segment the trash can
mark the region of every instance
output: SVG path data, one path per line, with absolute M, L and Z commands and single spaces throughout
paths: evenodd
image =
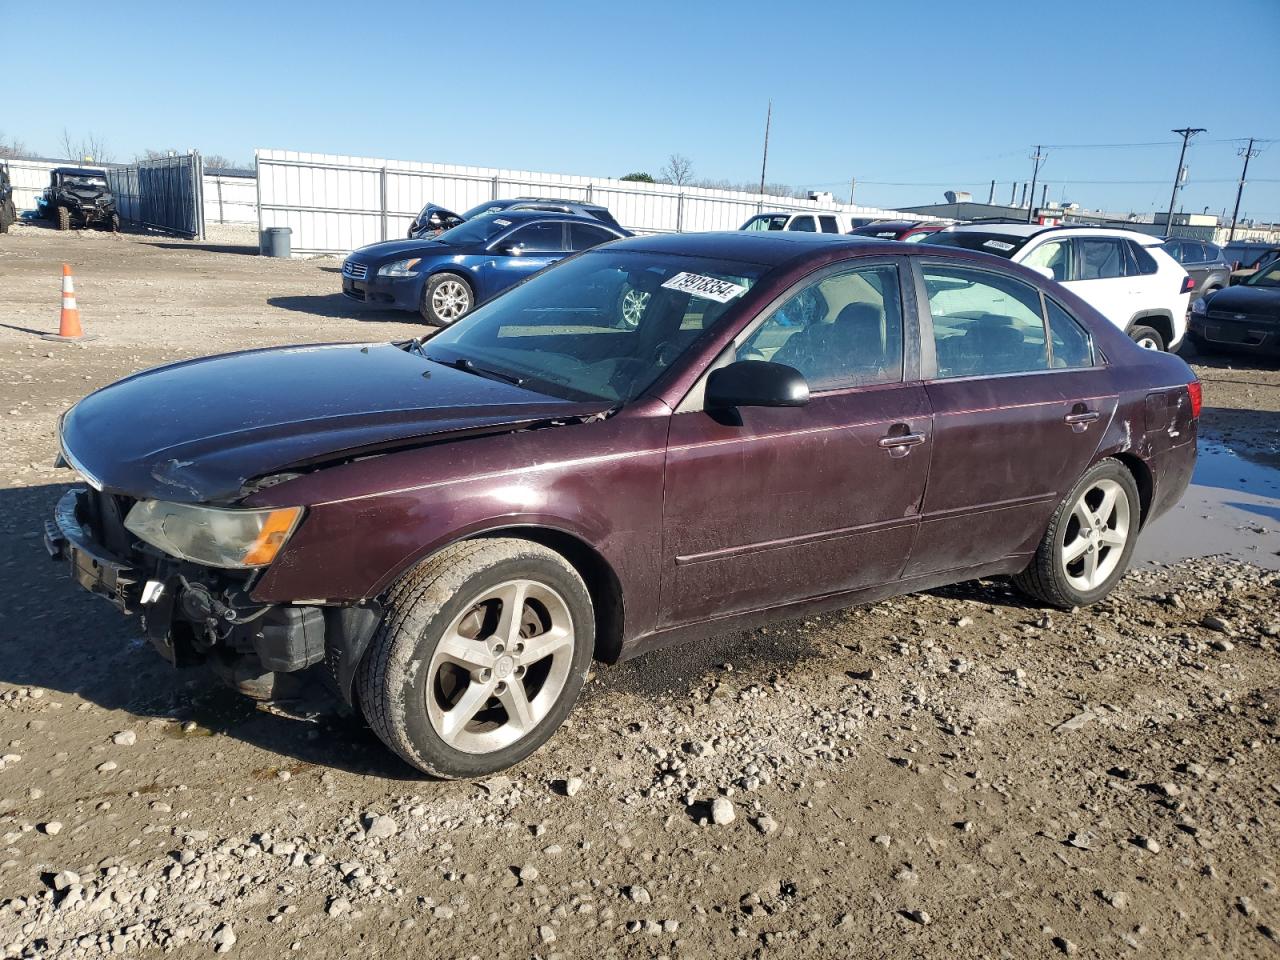
M 260 253 L 266 256 L 280 258 L 289 258 L 291 254 L 291 227 L 272 227 L 261 230 L 260 245 Z

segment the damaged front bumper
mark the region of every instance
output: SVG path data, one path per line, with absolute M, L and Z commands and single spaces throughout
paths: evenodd
M 164 658 L 179 668 L 207 663 L 241 692 L 260 700 L 289 699 L 301 684 L 301 673 L 322 664 L 343 700 L 350 704 L 355 673 L 359 660 L 383 614 L 377 602 L 337 606 L 309 604 L 258 604 L 251 599 L 253 573 L 241 573 L 204 567 L 164 555 L 132 540 L 119 522 L 125 511 L 110 494 L 76 487 L 62 496 L 44 530 L 44 543 L 51 558 L 68 563 L 72 579 L 87 591 L 107 599 L 124 615 L 140 614 L 145 636 Z

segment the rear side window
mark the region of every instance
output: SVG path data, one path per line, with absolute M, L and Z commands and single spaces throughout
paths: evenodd
M 1206 261 L 1220 261 L 1223 257 L 1223 250 L 1215 244 L 1207 243 L 1204 245 Z
M 602 243 L 615 239 L 614 235 L 608 231 L 588 224 L 572 223 L 570 227 L 570 249 L 574 251 L 584 250 Z
M 1048 355 L 1039 292 L 1030 286 L 1012 278 L 977 270 L 929 264 L 923 270 L 933 327 L 939 378 L 986 376 L 1048 370 Z
M 1091 338 L 1078 322 L 1054 301 L 1045 297 L 1047 321 L 1050 334 L 1052 361 L 1052 367 L 1056 369 L 1089 367 L 1095 365 Z
M 840 232 L 836 218 L 832 216 L 821 216 L 819 219 L 821 227 L 821 232 L 834 234 Z
M 794 218 L 788 227 L 789 230 L 794 231 L 817 232 L 813 217 L 808 215 L 804 216 L 799 216 Z
M 1109 238 L 1076 238 L 1080 262 L 1079 279 L 1083 281 L 1117 278 L 1125 275 L 1125 254 L 1120 240 Z

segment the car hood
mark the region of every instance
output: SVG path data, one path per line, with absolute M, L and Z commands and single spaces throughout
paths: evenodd
M 1207 308 L 1216 312 L 1236 312 L 1248 314 L 1273 314 L 1280 317 L 1280 288 L 1242 285 L 1236 285 L 1218 291 L 1205 300 Z
M 60 426 L 63 456 L 92 483 L 113 493 L 183 502 L 228 502 L 243 496 L 245 483 L 262 476 L 352 456 L 423 444 L 433 437 L 491 433 L 549 421 L 587 417 L 610 409 L 606 402 L 583 403 L 564 400 L 441 365 L 395 344 L 338 344 L 251 351 L 189 361 L 141 372 L 87 396 L 66 413 Z
M 353 252 L 350 257 L 370 264 L 390 260 L 462 253 L 464 248 L 454 246 L 432 239 L 421 238 L 384 241 L 364 246 Z

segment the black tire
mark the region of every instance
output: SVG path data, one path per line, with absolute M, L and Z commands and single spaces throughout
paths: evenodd
M 562 555 L 531 541 L 505 539 L 472 539 L 446 548 L 399 579 L 386 596 L 387 611 L 356 676 L 359 702 L 368 723 L 383 742 L 412 766 L 432 776 L 449 779 L 485 776 L 519 763 L 542 745 L 567 718 L 585 682 L 594 648 L 594 613 L 591 597 L 580 576 Z M 460 751 L 443 740 L 428 715 L 427 698 L 438 694 L 429 664 L 443 635 L 484 592 L 514 579 L 530 579 L 553 589 L 564 601 L 573 625 L 574 640 L 565 684 L 544 717 L 528 733 L 503 748 L 484 753 Z
M 63 206 L 57 207 L 56 216 L 57 229 L 60 231 L 68 231 L 71 227 L 71 215 L 69 209 Z
M 420 304 L 420 313 L 427 322 L 437 326 L 448 326 L 468 314 L 475 307 L 475 295 L 470 283 L 461 275 L 447 272 L 433 275 L 429 278 L 424 286 Z M 448 309 L 442 310 L 443 304 L 437 304 L 436 291 L 446 284 L 458 284 L 457 288 L 450 285 L 449 290 L 458 290 L 465 300 L 459 312 L 455 313 Z M 455 299 L 451 298 L 450 303 L 457 303 Z
M 6 199 L 0 207 L 0 234 L 7 233 L 11 225 L 17 221 L 17 211 L 11 199 Z
M 110 217 L 103 225 L 105 229 L 109 229 L 112 233 L 118 233 L 122 222 L 118 213 L 112 213 Z
M 1141 502 L 1136 482 L 1130 471 L 1118 460 L 1107 457 L 1088 469 L 1058 506 L 1030 564 L 1012 579 L 1015 586 L 1031 598 L 1047 605 L 1064 609 L 1087 606 L 1100 600 L 1110 592 L 1126 571 L 1136 543 L 1141 522 Z M 1086 591 L 1078 589 L 1068 581 L 1065 566 L 1059 560 L 1073 511 L 1080 497 L 1100 480 L 1113 480 L 1120 486 L 1128 499 L 1129 528 L 1119 561 L 1110 575 L 1094 589 Z
M 1130 338 L 1139 345 L 1146 343 L 1154 344 L 1149 349 L 1164 351 L 1168 348 L 1161 334 L 1153 328 L 1143 325 L 1134 325 L 1129 332 Z

